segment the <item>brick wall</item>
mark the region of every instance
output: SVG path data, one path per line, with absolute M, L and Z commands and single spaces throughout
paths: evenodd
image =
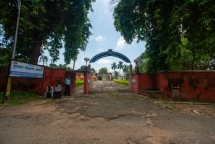
M 215 100 L 215 71 L 208 71 L 164 71 L 156 73 L 157 74 L 149 75 L 144 73 L 133 75 L 132 74 L 132 79 L 138 79 L 138 75 L 139 77 L 139 82 L 137 83 L 132 83 L 132 90 L 138 94 L 140 89 L 151 90 L 162 90 L 164 94 L 163 95 L 164 98 L 171 98 L 171 85 L 175 86 L 179 85 L 180 89 L 181 99 L 191 99 L 196 100 L 194 99 L 207 100 Z
M 57 82 L 58 83 L 61 84 L 62 90 L 64 93 L 65 85 L 65 80 L 66 76 L 69 76 L 71 80 L 70 90 L 72 94 L 73 93 L 76 91 L 76 73 L 68 72 L 67 72 L 65 68 L 54 69 L 46 67 L 45 66 L 44 73 L 44 77 L 43 79 L 29 78 L 19 78 L 13 77 L 12 80 L 11 86 L 11 90 L 21 90 L 28 91 L 40 94 L 44 93 L 47 87 L 50 86 L 55 86 Z M 8 67 L 0 67 L 0 72 L 1 70 L 0 77 L 0 91 L 4 91 L 6 86 L 6 79 Z

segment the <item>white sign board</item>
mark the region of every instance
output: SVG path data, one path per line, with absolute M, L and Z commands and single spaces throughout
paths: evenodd
M 44 68 L 43 66 L 40 66 L 27 63 L 17 61 L 13 60 L 12 59 L 11 64 L 9 76 L 12 77 L 22 77 L 37 78 L 43 78 Z
M 132 79 L 132 83 L 135 83 L 137 81 L 134 79 Z

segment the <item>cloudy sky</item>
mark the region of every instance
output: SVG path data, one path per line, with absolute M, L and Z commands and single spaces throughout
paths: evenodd
M 114 20 L 112 15 L 113 11 L 110 10 L 109 5 L 109 0 L 95 0 L 97 1 L 93 3 L 93 6 L 94 12 L 89 14 L 89 18 L 91 22 L 93 28 L 91 30 L 92 34 L 89 40 L 89 42 L 85 51 L 81 51 L 76 62 L 75 69 L 81 68 L 79 67 L 86 64 L 87 63 L 83 60 L 85 56 L 86 57 L 90 58 L 90 59 L 97 54 L 103 52 L 107 51 L 108 49 L 112 49 L 112 50 L 123 54 L 129 58 L 132 63 L 132 65 L 134 65 L 133 60 L 138 57 L 141 53 L 145 51 L 145 42 L 136 43 L 136 41 L 135 41 L 130 45 L 126 44 L 123 38 L 124 37 L 121 37 L 120 33 L 116 31 L 114 26 L 113 24 Z M 121 59 L 113 57 L 105 57 L 93 63 L 91 63 L 91 67 L 98 71 L 99 69 L 103 67 L 107 67 L 109 72 L 112 72 L 111 65 L 114 62 L 118 63 Z M 61 59 L 56 62 L 56 64 L 62 64 L 64 63 L 64 59 L 62 55 L 64 51 L 62 48 L 61 53 Z M 72 60 L 70 66 L 72 69 L 73 65 L 73 61 Z M 129 65 L 128 63 L 123 62 L 124 64 Z

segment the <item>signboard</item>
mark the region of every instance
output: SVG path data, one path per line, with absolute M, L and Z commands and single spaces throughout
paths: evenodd
M 132 79 L 132 83 L 135 83 L 137 81 L 134 79 Z
M 43 66 L 40 66 L 27 63 L 16 61 L 15 60 L 11 60 L 11 64 L 9 76 L 12 77 L 22 77 L 37 78 L 43 78 L 44 68 Z

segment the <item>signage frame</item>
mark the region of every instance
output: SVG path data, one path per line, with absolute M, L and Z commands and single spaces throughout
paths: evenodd
M 11 58 L 11 63 L 9 71 L 9 77 L 13 77 L 26 78 L 43 78 L 44 76 L 44 71 L 45 67 L 40 65 L 37 65 L 33 64 L 20 61 L 12 59 Z

